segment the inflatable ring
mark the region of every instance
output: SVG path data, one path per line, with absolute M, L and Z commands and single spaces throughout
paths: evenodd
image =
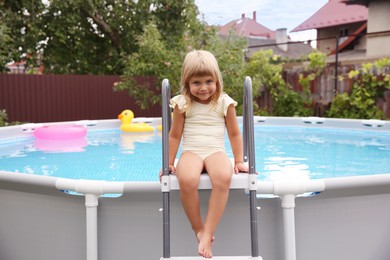
M 85 127 L 81 125 L 50 125 L 46 126 L 40 127 L 35 130 L 33 134 L 37 139 L 46 140 L 58 140 L 75 139 L 84 137 L 86 135 L 87 131 Z

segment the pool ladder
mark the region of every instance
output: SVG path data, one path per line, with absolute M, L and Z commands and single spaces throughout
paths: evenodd
M 246 77 L 244 81 L 243 112 L 243 127 L 244 161 L 248 163 L 249 174 L 233 175 L 232 183 L 231 187 L 245 189 L 249 190 L 250 216 L 251 250 L 251 256 L 233 256 L 213 257 L 213 259 L 254 259 L 261 260 L 258 250 L 257 206 L 256 200 L 257 184 L 257 180 L 255 164 L 254 139 L 254 130 L 252 88 L 252 82 L 250 77 Z M 170 85 L 168 79 L 164 79 L 162 83 L 162 141 L 163 145 L 162 152 L 163 156 L 162 160 L 163 172 L 161 183 L 161 189 L 163 197 L 163 257 L 159 260 L 170 259 L 204 259 L 200 257 L 170 257 L 170 190 L 179 189 L 177 180 L 175 175 L 169 175 L 169 139 L 168 135 L 171 124 L 171 109 L 169 105 L 169 101 L 171 97 Z M 210 189 L 210 182 L 207 176 L 202 176 L 199 189 Z M 244 181 L 239 181 L 235 179 L 239 177 L 245 177 Z

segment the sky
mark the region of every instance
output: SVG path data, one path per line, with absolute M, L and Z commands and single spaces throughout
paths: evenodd
M 247 18 L 253 18 L 253 11 L 256 11 L 257 22 L 273 31 L 279 28 L 287 28 L 287 31 L 292 40 L 306 40 L 316 38 L 315 30 L 310 30 L 297 33 L 291 33 L 289 32 L 306 20 L 328 2 L 328 0 L 245 0 L 195 0 L 195 3 L 198 7 L 199 11 L 206 22 L 210 25 L 224 25 L 233 20 L 241 18 L 243 12 Z

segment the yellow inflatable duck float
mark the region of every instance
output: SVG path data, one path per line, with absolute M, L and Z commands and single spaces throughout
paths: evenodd
M 134 118 L 134 113 L 130 110 L 125 110 L 120 114 L 118 115 L 118 119 L 120 119 L 122 123 L 120 127 L 121 131 L 125 132 L 142 133 L 147 133 L 154 132 L 155 128 L 145 123 L 140 122 L 135 123 L 131 123 Z

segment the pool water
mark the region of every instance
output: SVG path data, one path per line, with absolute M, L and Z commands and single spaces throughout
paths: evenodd
M 390 173 L 390 132 L 374 132 L 345 129 L 290 127 L 262 127 L 255 130 L 256 150 L 256 166 L 263 175 L 262 179 L 295 178 L 318 179 L 345 176 L 370 175 L 375 174 Z
M 75 179 L 105 180 L 116 181 L 157 181 L 162 159 L 162 145 L 161 136 L 157 133 L 146 135 L 123 134 L 118 130 L 97 130 L 88 132 L 87 138 L 58 144 L 40 142 L 34 138 L 24 138 L 12 141 L 0 141 L 0 170 L 29 174 L 44 175 Z M 255 126 L 256 168 L 259 173 L 258 178 L 262 180 L 271 180 L 279 178 L 293 178 L 316 179 L 349 176 L 390 173 L 390 132 L 375 132 L 356 130 L 344 130 L 325 128 L 320 128 L 261 126 Z M 226 145 L 229 156 L 232 156 L 227 137 Z

